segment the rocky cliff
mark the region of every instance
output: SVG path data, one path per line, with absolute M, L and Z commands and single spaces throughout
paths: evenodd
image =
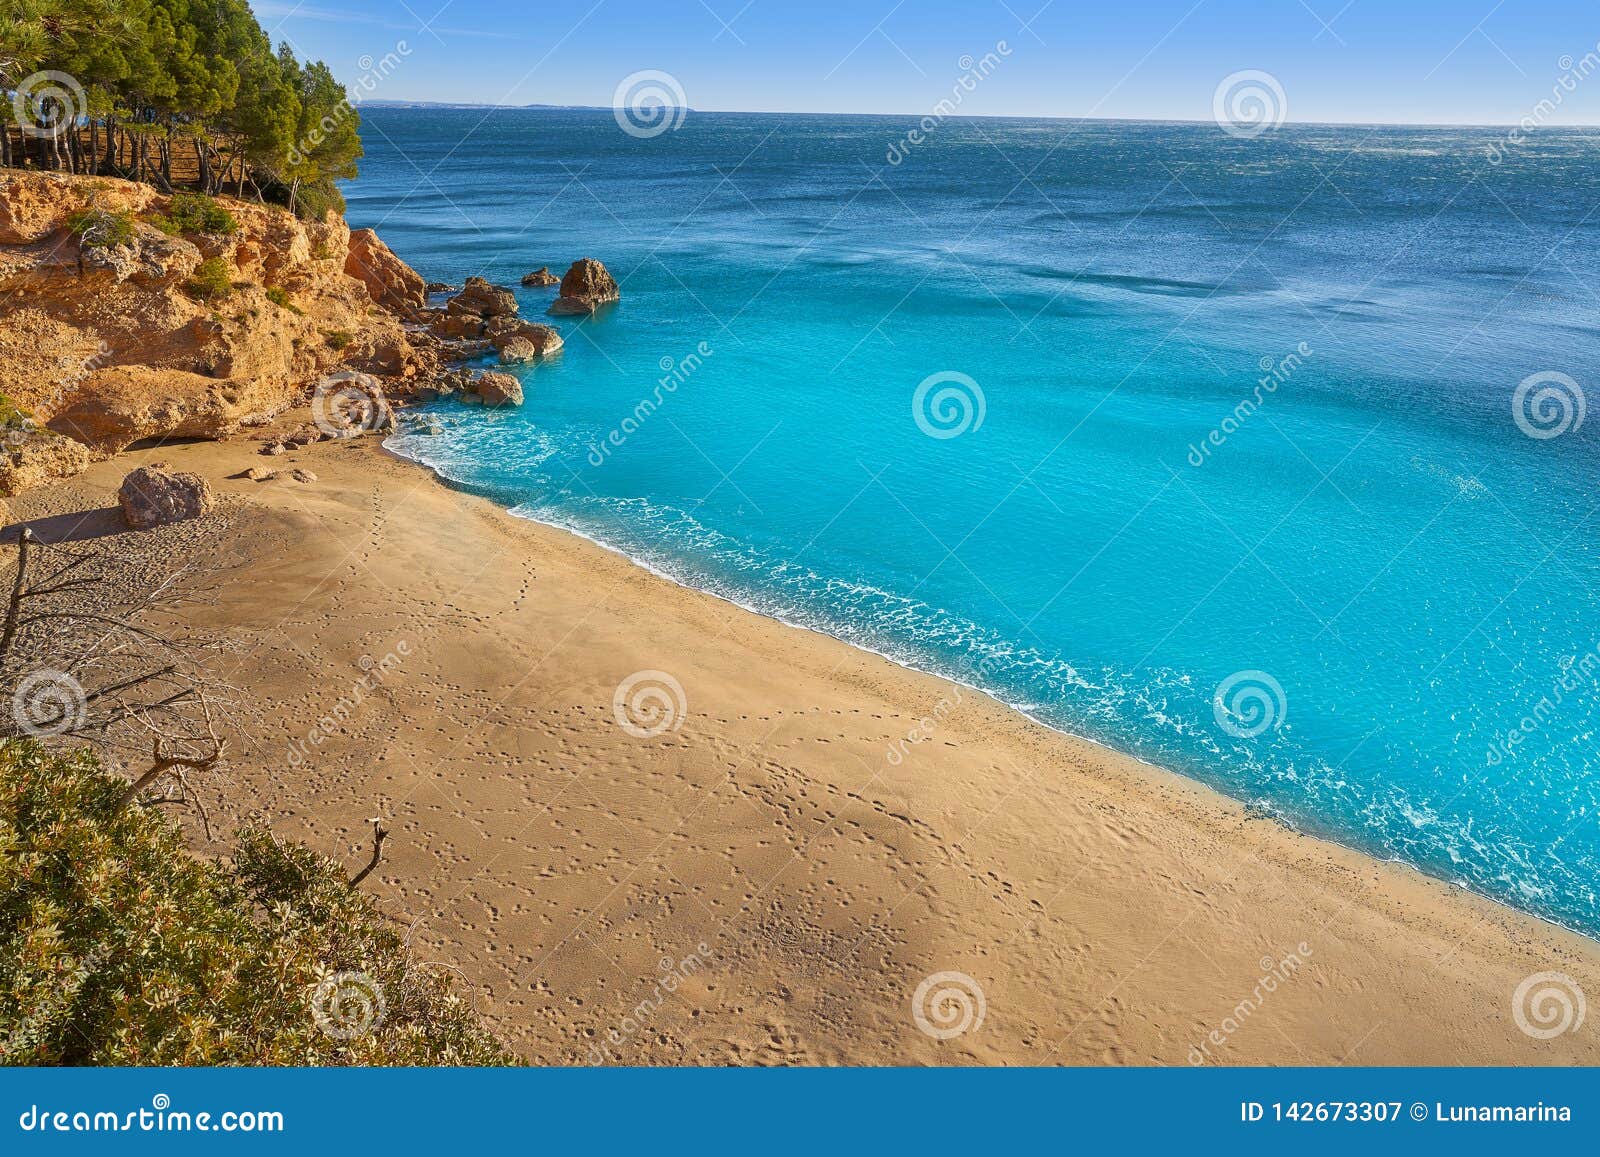
M 5 443 L 0 449 L 0 495 L 83 468 L 93 458 L 151 438 L 215 438 L 256 423 L 298 401 L 322 376 L 343 368 L 370 373 L 399 388 L 437 369 L 445 353 L 437 337 L 405 324 L 423 303 L 422 280 L 367 230 L 354 239 L 342 219 L 307 224 L 274 207 L 219 197 L 199 223 L 152 187 L 124 181 L 0 170 L 0 404 Z

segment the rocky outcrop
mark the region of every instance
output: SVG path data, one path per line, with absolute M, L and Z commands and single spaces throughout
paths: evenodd
M 519 406 L 523 403 L 524 397 L 520 382 L 513 375 L 497 372 L 486 372 L 479 375 L 472 384 L 471 392 L 488 407 L 497 407 L 505 405 Z
M 462 358 L 473 357 L 493 351 L 499 354 L 502 362 L 526 362 L 548 357 L 562 350 L 563 340 L 559 332 L 547 325 L 526 321 L 516 315 L 516 302 L 510 293 L 479 278 L 472 278 L 459 296 L 451 299 L 444 311 L 428 310 L 423 315 L 433 336 L 446 345 L 454 356 Z
M 93 459 L 88 448 L 73 439 L 61 436 L 46 428 L 31 432 L 9 431 L 5 442 L 4 453 L 0 453 L 0 495 L 13 496 L 40 485 L 76 475 L 89 467 Z
M 8 173 L 5 180 L 0 181 L 0 246 L 30 245 L 51 238 L 70 214 L 95 206 L 118 212 L 142 213 L 148 211 L 162 198 L 151 186 L 119 181 L 93 182 L 59 173 Z
M 521 283 L 522 287 L 549 287 L 558 285 L 561 281 L 556 276 L 550 273 L 547 266 L 542 266 L 537 270 L 522 276 Z
M 112 453 L 142 439 L 168 437 L 216 438 L 291 406 L 330 370 L 351 369 L 379 375 L 403 395 L 406 382 L 434 373 L 448 352 L 433 336 L 405 328 L 424 299 L 424 283 L 370 233 L 353 234 L 339 217 L 306 223 L 275 207 L 218 197 L 238 225 L 231 233 L 171 235 L 156 226 L 169 200 L 150 186 L 112 179 L 0 169 L 0 386 L 0 393 L 19 411 L 68 438 L 0 456 L 0 485 L 19 488 L 81 469 L 94 454 Z M 208 296 L 195 288 L 196 271 L 206 259 L 221 263 L 222 296 Z M 109 223 L 93 236 L 80 236 L 67 226 L 79 210 L 94 210 Z
M 446 312 L 450 314 L 473 316 L 486 320 L 493 318 L 512 316 L 518 312 L 518 306 L 515 297 L 509 290 L 492 285 L 482 277 L 469 277 L 461 292 L 447 301 Z
M 620 288 L 601 262 L 587 257 L 575 261 L 561 280 L 559 295 L 549 308 L 550 313 L 556 315 L 591 315 L 600 305 L 620 300 Z
M 171 472 L 161 463 L 136 469 L 125 478 L 118 492 L 119 503 L 126 522 L 132 529 L 146 529 L 198 517 L 214 509 L 215 500 L 209 484 L 197 474 L 183 472 Z
M 426 304 L 427 285 L 423 278 L 398 258 L 371 229 L 351 230 L 344 269 L 347 274 L 362 283 L 375 303 L 401 313 L 420 308 Z
M 522 342 L 532 346 L 536 357 L 543 357 L 555 354 L 563 348 L 564 342 L 559 332 L 549 326 L 513 318 L 497 318 L 487 323 L 482 335 L 495 349 L 502 352 L 511 342 Z

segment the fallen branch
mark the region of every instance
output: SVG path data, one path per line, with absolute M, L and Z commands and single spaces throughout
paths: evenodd
M 370 821 L 373 826 L 373 847 L 371 860 L 359 873 L 350 880 L 349 885 L 354 890 L 378 865 L 380 861 L 382 844 L 389 833 L 382 825 L 381 817 L 373 817 Z

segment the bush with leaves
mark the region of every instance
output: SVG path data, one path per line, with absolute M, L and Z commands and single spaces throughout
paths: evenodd
M 126 212 L 115 212 L 94 208 L 89 208 L 72 213 L 68 219 L 68 228 L 71 234 L 76 237 L 83 248 L 108 248 L 132 245 L 137 234 L 132 215 Z
M 184 288 L 193 297 L 202 301 L 216 301 L 231 295 L 234 288 L 227 263 L 220 258 L 213 257 L 202 261 L 197 267 Z
M 57 753 L 30 739 L 0 743 L 0 1063 L 110 1065 L 495 1065 L 515 1062 L 452 991 L 446 970 L 415 961 L 395 928 L 335 863 L 256 826 L 240 832 L 232 863 L 206 863 L 187 853 L 177 826 L 155 810 L 126 800 L 128 781 L 103 772 L 90 752 Z
M 211 197 L 195 193 L 176 193 L 171 197 L 166 213 L 156 223 L 170 234 L 200 233 L 222 235 L 231 235 L 238 230 L 238 222 L 230 212 Z

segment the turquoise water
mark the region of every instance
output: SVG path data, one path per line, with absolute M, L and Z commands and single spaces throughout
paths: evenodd
M 575 528 L 684 581 L 985 689 L 1049 722 L 1194 776 L 1287 821 L 1597 934 L 1597 608 L 1597 417 L 1554 437 L 1530 437 L 1514 418 L 1514 391 L 1531 374 L 1560 371 L 1582 388 L 1600 361 L 1600 170 L 1589 134 L 1544 130 L 1497 166 L 1484 159 L 1493 131 L 1293 127 L 1250 141 L 1201 125 L 951 120 L 897 166 L 884 158 L 911 125 L 901 118 L 698 115 L 652 140 L 624 135 L 608 112 L 376 110 L 366 115 L 364 176 L 349 189 L 351 223 L 372 226 L 430 279 L 515 281 L 527 269 L 599 256 L 624 284 L 622 304 L 582 323 L 563 318 L 563 357 L 525 372 L 527 407 L 493 414 L 447 405 L 444 435 L 399 437 L 395 447 L 528 516 Z M 1524 422 L 1539 434 L 1562 416 L 1549 397 Z M 525 314 L 541 314 L 549 291 L 519 290 Z

